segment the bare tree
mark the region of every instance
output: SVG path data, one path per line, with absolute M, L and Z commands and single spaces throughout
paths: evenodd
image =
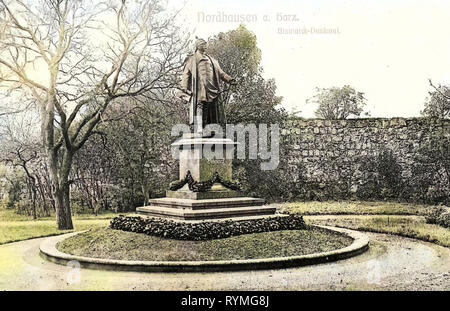
M 429 81 L 430 85 L 433 89 L 433 91 L 429 92 L 429 96 L 425 103 L 425 109 L 421 113 L 425 116 L 443 118 L 450 118 L 450 87 L 441 85 L 434 85 L 430 79 Z
M 38 152 L 35 150 L 30 150 L 25 147 L 27 146 L 20 145 L 16 145 L 16 148 L 10 151 L 8 158 L 3 161 L 16 167 L 21 167 L 24 172 L 25 172 L 27 180 L 27 186 L 29 198 L 32 204 L 32 211 L 33 219 L 37 219 L 37 196 L 38 194 L 37 179 L 34 172 L 30 168 L 30 163 L 38 158 Z
M 28 194 L 28 202 L 31 203 L 31 213 L 35 220 L 42 211 L 46 215 L 50 215 L 50 210 L 48 204 L 48 191 L 45 190 L 47 185 L 44 185 L 45 180 L 43 176 L 47 175 L 45 163 L 45 158 L 40 147 L 38 136 L 35 132 L 36 129 L 29 125 L 35 123 L 36 115 L 32 113 L 23 113 L 14 116 L 10 115 L 4 120 L 1 135 L 0 162 L 12 168 L 11 172 L 15 173 L 24 174 L 24 183 L 22 186 L 26 187 Z M 19 168 L 18 172 L 15 168 Z
M 69 199 L 70 183 L 69 176 L 74 155 L 95 131 L 110 103 L 119 98 L 146 96 L 155 99 L 162 90 L 174 87 L 176 80 L 172 77 L 182 64 L 181 57 L 187 45 L 185 40 L 177 35 L 180 31 L 175 26 L 176 13 L 168 16 L 160 0 L 128 1 L 124 0 L 101 2 L 93 0 L 78 1 L 74 0 L 12 1 L 0 0 L 0 21 L 2 28 L 0 48 L 0 84 L 11 89 L 29 94 L 40 107 L 42 143 L 45 149 L 52 186 L 52 193 L 55 204 L 58 229 L 73 229 Z

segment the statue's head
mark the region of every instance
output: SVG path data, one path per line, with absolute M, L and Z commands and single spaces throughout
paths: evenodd
M 197 39 L 195 46 L 196 48 L 196 52 L 197 50 L 200 51 L 202 53 L 204 53 L 206 50 L 207 42 L 203 39 Z

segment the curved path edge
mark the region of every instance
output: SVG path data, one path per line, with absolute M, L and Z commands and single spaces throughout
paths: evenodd
M 67 238 L 83 232 L 79 232 L 66 234 L 49 238 L 43 241 L 40 245 L 40 252 L 41 256 L 50 261 L 58 264 L 65 265 L 69 262 L 76 261 L 80 263 L 82 268 L 105 270 L 136 271 L 137 272 L 190 272 L 223 271 L 254 270 L 261 269 L 278 269 L 319 264 L 336 261 L 349 258 L 363 253 L 369 249 L 369 238 L 363 233 L 356 231 L 342 228 L 325 226 L 316 226 L 347 235 L 354 240 L 352 244 L 344 248 L 331 251 L 298 256 L 265 258 L 259 259 L 237 260 L 205 261 L 135 261 L 85 257 L 72 255 L 60 252 L 57 248 L 57 244 Z

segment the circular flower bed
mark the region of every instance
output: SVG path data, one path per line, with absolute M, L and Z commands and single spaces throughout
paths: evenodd
M 105 228 L 94 229 L 68 238 L 58 243 L 58 250 L 67 254 L 92 258 L 100 258 L 116 260 L 147 261 L 169 262 L 178 261 L 227 261 L 298 256 L 337 250 L 352 245 L 353 239 L 347 235 L 316 227 L 312 227 L 306 230 L 285 230 L 241 235 L 222 239 L 213 239 L 202 241 L 191 241 L 171 239 Z

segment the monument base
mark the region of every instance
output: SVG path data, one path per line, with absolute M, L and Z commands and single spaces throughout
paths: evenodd
M 156 199 L 150 200 L 150 206 L 136 208 L 137 213 L 142 215 L 185 220 L 203 220 L 223 218 L 231 218 L 255 216 L 268 215 L 274 215 L 277 207 L 271 206 L 263 206 L 265 200 L 247 197 L 243 197 L 216 199 L 187 199 L 167 198 Z
M 187 136 L 171 145 L 180 151 L 180 179 L 171 185 L 171 189 L 166 192 L 167 197 L 149 200 L 150 206 L 138 207 L 136 212 L 141 215 L 182 220 L 206 220 L 210 219 L 251 217 L 269 215 L 274 215 L 277 207 L 264 205 L 265 201 L 257 198 L 245 197 L 238 191 L 239 186 L 231 181 L 232 173 L 232 155 L 234 142 L 229 139 L 208 138 Z M 217 152 L 218 158 L 203 159 L 204 150 Z

